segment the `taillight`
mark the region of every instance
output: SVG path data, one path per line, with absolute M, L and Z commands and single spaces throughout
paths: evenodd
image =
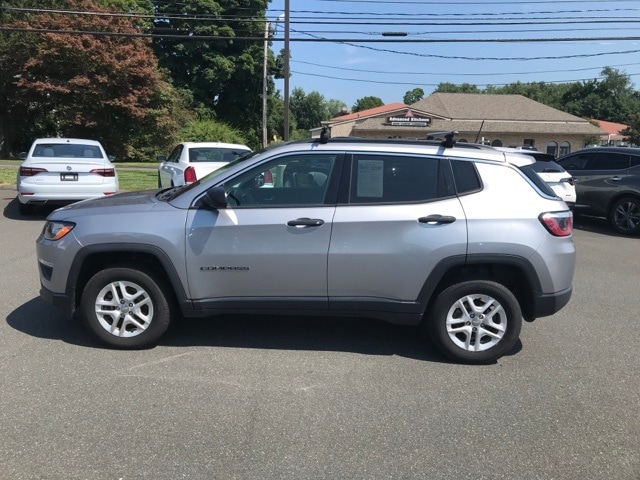
M 34 176 L 40 173 L 45 173 L 48 171 L 45 169 L 40 168 L 20 167 L 19 172 L 19 176 L 26 177 L 30 176 Z
M 195 168 L 191 166 L 190 166 L 185 169 L 184 173 L 184 177 L 185 183 L 192 183 L 196 181 L 197 181 L 196 172 L 195 173 Z
M 264 183 L 267 184 L 273 184 L 273 178 L 272 174 L 270 170 L 268 170 L 264 172 Z
M 104 177 L 115 177 L 115 169 L 110 168 L 112 169 L 94 169 L 89 172 L 92 173 L 97 174 Z
M 550 212 L 544 213 L 539 216 L 539 220 L 552 235 L 560 237 L 570 236 L 572 234 L 573 220 L 573 214 L 569 211 L 564 211 L 560 212 Z

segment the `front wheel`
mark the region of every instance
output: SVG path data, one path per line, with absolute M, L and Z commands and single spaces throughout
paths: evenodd
M 640 232 L 640 199 L 632 197 L 626 197 L 617 201 L 611 208 L 609 216 L 609 221 L 614 230 L 625 235 L 632 235 Z
M 480 280 L 457 283 L 447 288 L 439 294 L 424 321 L 424 326 L 436 346 L 448 357 L 456 361 L 478 364 L 493 362 L 513 349 L 518 340 L 522 323 L 522 314 L 518 301 L 508 288 L 496 282 Z
M 89 280 L 82 294 L 81 305 L 82 318 L 86 326 L 104 343 L 113 347 L 125 349 L 142 348 L 155 344 L 168 328 L 171 320 L 171 308 L 167 286 L 150 270 L 118 266 L 100 271 Z

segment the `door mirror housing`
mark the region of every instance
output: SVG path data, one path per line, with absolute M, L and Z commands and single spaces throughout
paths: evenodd
M 157 161 L 160 162 L 165 162 L 167 158 L 167 157 L 163 155 L 159 155 L 158 157 L 157 155 Z
M 226 192 L 224 187 L 213 187 L 208 190 L 198 203 L 199 206 L 203 206 L 208 208 L 217 210 L 222 209 L 226 209 L 228 204 L 227 205 Z

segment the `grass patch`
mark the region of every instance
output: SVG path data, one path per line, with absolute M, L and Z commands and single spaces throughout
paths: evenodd
M 149 168 L 144 170 L 130 170 L 118 169 L 119 185 L 121 191 L 133 191 L 153 189 L 157 188 L 157 169 L 153 169 Z M 16 167 L 4 167 L 0 168 L 0 185 L 15 185 L 18 168 L 17 163 Z M 131 166 L 129 163 L 127 166 Z

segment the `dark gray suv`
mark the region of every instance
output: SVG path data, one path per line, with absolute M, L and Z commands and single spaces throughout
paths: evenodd
M 558 163 L 573 176 L 577 197 L 575 208 L 575 213 L 582 213 L 591 215 L 607 217 L 612 227 L 621 234 L 630 235 L 640 233 L 640 148 L 612 147 L 595 147 L 582 149 L 558 159 Z
M 42 297 L 70 312 L 77 310 L 89 329 L 102 341 L 117 348 L 138 348 L 154 344 L 180 314 L 194 318 L 221 313 L 364 316 L 401 324 L 421 324 L 439 349 L 454 360 L 476 363 L 492 362 L 512 349 L 518 340 L 522 321 L 554 314 L 570 300 L 575 259 L 571 212 L 532 168 L 532 157 L 501 152 L 487 146 L 441 142 L 340 138 L 288 143 L 237 160 L 190 185 L 152 191 L 123 193 L 101 201 L 85 201 L 51 213 L 36 244 Z

